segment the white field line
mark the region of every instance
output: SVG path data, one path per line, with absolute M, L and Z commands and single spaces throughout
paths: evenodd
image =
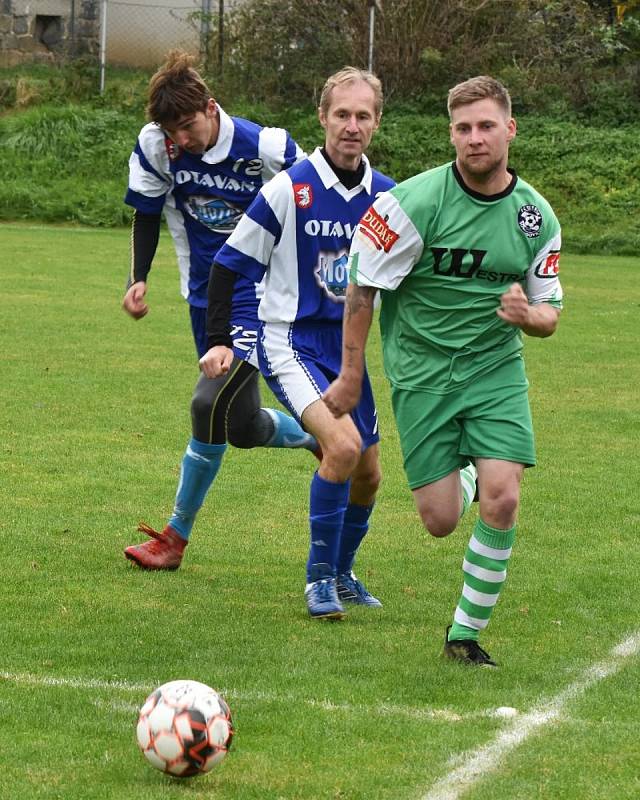
M 419 720 L 439 720 L 447 722 L 460 722 L 474 718 L 499 716 L 495 709 L 464 714 L 458 713 L 450 709 L 421 708 L 391 704 L 364 705 L 344 703 L 335 703 L 326 699 L 305 698 L 291 693 L 271 693 L 260 691 L 242 691 L 229 688 L 220 688 L 220 693 L 229 700 L 233 698 L 244 702 L 288 702 L 305 705 L 324 711 L 375 716 L 396 716 Z M 146 684 L 117 680 L 90 679 L 48 676 L 40 676 L 29 673 L 15 673 L 0 671 L 0 681 L 7 681 L 20 685 L 27 685 L 39 687 L 59 687 L 83 690 L 95 690 L 140 693 L 140 706 L 144 699 L 158 684 Z M 130 711 L 136 706 L 114 701 L 108 704 L 113 710 Z
M 583 695 L 587 689 L 622 669 L 630 658 L 638 654 L 640 647 L 640 630 L 636 632 L 614 647 L 607 658 L 584 670 L 580 677 L 550 700 L 542 701 L 530 711 L 520 715 L 505 726 L 491 742 L 475 750 L 454 758 L 451 772 L 435 783 L 427 793 L 421 796 L 421 800 L 457 800 L 488 774 L 499 769 L 505 757 L 526 740 L 546 726 L 551 725 L 560 720 L 567 704 Z
M 113 690 L 150 693 L 154 687 L 146 684 L 140 684 L 117 680 L 84 679 L 76 678 L 61 678 L 53 676 L 39 676 L 29 673 L 12 673 L 0 670 L 0 680 L 4 680 L 18 684 L 45 687 L 50 686 L 54 687 L 75 688 L 85 690 L 97 689 L 102 690 Z

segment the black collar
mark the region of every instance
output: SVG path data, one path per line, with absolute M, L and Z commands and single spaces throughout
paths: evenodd
M 321 153 L 332 170 L 346 189 L 352 189 L 361 183 L 363 177 L 365 172 L 365 163 L 363 158 L 359 165 L 355 171 L 343 169 L 336 166 L 327 153 L 325 148 L 321 147 Z
M 515 188 L 517 181 L 516 171 L 508 167 L 507 170 L 512 177 L 510 182 L 506 188 L 501 192 L 496 194 L 490 195 L 483 194 L 474 190 L 467 186 L 458 169 L 455 160 L 452 164 L 452 170 L 457 182 L 464 192 L 475 199 L 485 202 L 493 202 L 503 198 L 511 194 Z

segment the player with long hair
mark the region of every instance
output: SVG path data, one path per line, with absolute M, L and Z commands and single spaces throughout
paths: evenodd
M 185 295 L 189 303 L 193 333 L 200 357 L 207 351 L 206 319 L 208 278 L 214 258 L 262 186 L 304 155 L 285 129 L 262 127 L 251 121 L 226 115 L 193 65 L 194 59 L 182 51 L 171 51 L 165 64 L 150 78 L 148 112 L 151 122 L 142 129 L 130 161 L 129 189 L 125 201 L 134 208 L 130 284 L 123 301 L 124 310 L 137 320 L 147 315 L 147 277 L 156 249 L 163 209 L 175 244 Z M 197 383 L 191 404 L 192 434 L 183 457 L 173 513 L 160 533 L 144 523 L 138 528 L 151 539 L 126 548 L 124 556 L 145 569 L 178 569 L 197 515 L 218 472 L 228 442 L 241 449 L 260 446 L 317 449 L 317 442 L 301 428 L 297 421 L 280 410 L 261 408 L 257 354 L 257 284 L 248 278 L 237 281 L 233 295 L 231 343 L 233 348 L 233 365 L 226 376 L 212 380 L 202 375 Z

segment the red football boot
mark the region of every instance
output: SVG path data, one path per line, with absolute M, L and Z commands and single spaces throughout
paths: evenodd
M 183 538 L 169 525 L 165 526 L 162 532 L 157 532 L 145 523 L 141 522 L 138 526 L 138 530 L 150 536 L 151 540 L 138 545 L 129 546 L 124 551 L 125 557 L 134 562 L 141 568 L 149 570 L 177 570 L 181 563 L 184 550 L 188 542 Z

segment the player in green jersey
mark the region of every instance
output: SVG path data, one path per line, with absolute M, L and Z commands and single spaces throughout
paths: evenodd
M 385 366 L 409 484 L 425 528 L 435 537 L 449 536 L 474 497 L 476 475 L 480 513 L 463 561 L 464 585 L 452 624 L 447 630 L 444 654 L 466 664 L 496 666 L 494 660 L 478 645 L 479 632 L 486 627 L 503 585 L 515 535 L 523 468 L 535 465 L 535 450 L 522 352 L 522 334 L 546 338 L 555 332 L 562 304 L 562 291 L 558 278 L 561 228 L 548 202 L 507 166 L 509 146 L 517 132 L 509 95 L 502 83 L 484 75 L 455 86 L 449 93 L 450 137 L 456 152 L 455 161 L 411 178 L 379 197 L 360 222 L 351 247 L 351 271 L 345 306 L 342 371 L 323 398 L 336 418 L 350 410 L 359 396 L 366 341 L 372 318 L 375 293 L 381 289 L 380 325 Z

